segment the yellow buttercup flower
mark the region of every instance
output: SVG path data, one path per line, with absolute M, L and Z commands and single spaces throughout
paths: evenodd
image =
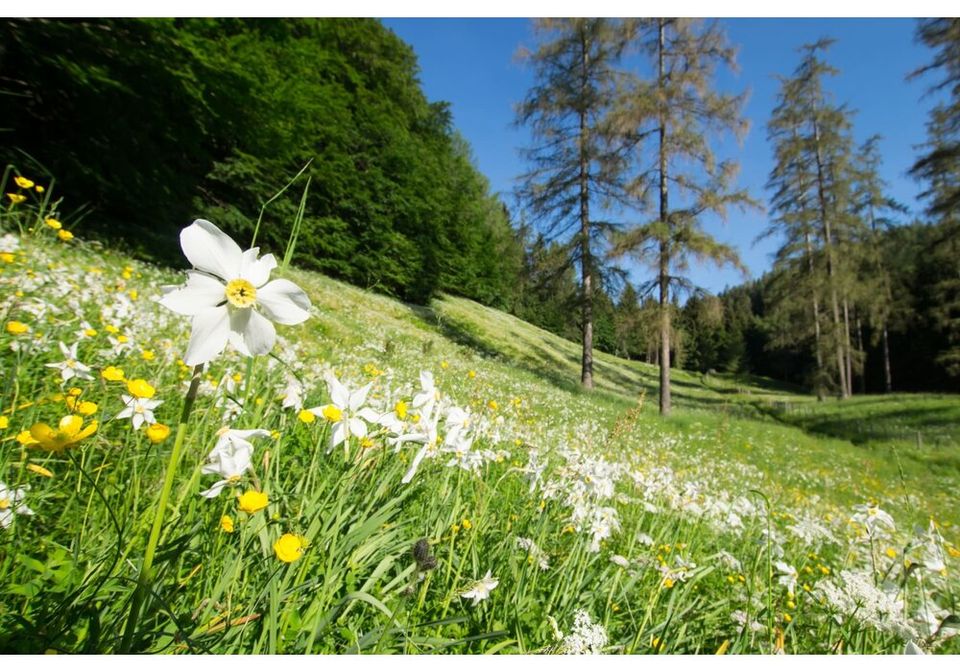
M 52 217 L 45 218 L 45 225 L 54 230 L 58 230 L 58 231 L 62 229 L 62 223 L 58 220 Z
M 143 379 L 134 379 L 127 382 L 127 388 L 131 395 L 138 398 L 145 399 L 152 398 L 155 393 L 155 388 Z
M 30 328 L 27 324 L 17 321 L 9 321 L 6 325 L 6 331 L 13 335 L 21 335 L 29 332 Z
M 477 375 L 475 370 L 469 370 L 467 375 L 469 379 L 474 379 L 476 376 Z
M 229 533 L 233 533 L 235 529 L 234 522 L 233 518 L 228 515 L 223 515 L 220 520 L 220 526 L 223 532 Z
M 322 414 L 327 421 L 334 423 L 341 421 L 343 414 L 342 410 L 333 404 L 328 404 L 322 408 Z
M 13 179 L 19 188 L 24 189 L 29 189 L 33 187 L 35 183 L 31 180 L 22 176 L 18 176 Z
M 7 429 L 9 426 L 9 421 L 8 417 L 4 415 L 0 415 L 0 429 Z
M 88 416 L 94 414 L 99 409 L 96 403 L 88 401 L 77 401 L 76 395 L 72 395 L 65 398 L 65 402 L 69 410 L 84 416 Z
M 124 373 L 123 369 L 113 366 L 109 366 L 102 370 L 101 375 L 107 381 L 115 382 L 124 380 Z
M 402 400 L 397 402 L 394 408 L 396 415 L 399 420 L 403 420 L 406 418 L 408 407 L 407 403 Z
M 66 242 L 71 240 L 75 237 L 71 232 L 63 229 L 60 229 L 57 234 L 59 239 Z
M 168 438 L 171 432 L 170 427 L 161 423 L 155 423 L 146 428 L 146 434 L 148 438 L 152 443 L 157 444 L 161 443 L 167 438 Z
M 15 254 L 8 252 L 0 252 L 0 261 L 11 264 L 15 262 Z
M 314 423 L 315 419 L 315 415 L 309 410 L 307 409 L 303 409 L 299 411 L 297 416 L 300 421 L 306 424 Z
M 78 415 L 67 415 L 61 419 L 56 430 L 45 423 L 36 423 L 30 429 L 30 435 L 42 449 L 51 451 L 60 452 L 90 436 L 98 430 L 98 422 L 94 420 L 84 427 L 82 417 Z
M 268 497 L 266 493 L 260 492 L 254 490 L 250 490 L 238 496 L 238 508 L 247 513 L 252 514 L 264 508 L 268 505 Z
M 307 540 L 303 536 L 286 533 L 279 538 L 273 546 L 276 555 L 279 560 L 286 563 L 290 563 L 295 561 L 302 557 L 304 549 L 308 546 Z
M 35 189 L 38 194 L 40 194 L 44 193 L 45 189 L 42 185 L 37 185 L 36 184 Z
M 34 445 L 38 443 L 33 437 L 30 430 L 23 430 L 17 434 L 16 439 L 21 445 L 25 446 Z
M 13 205 L 19 204 L 26 200 L 26 197 L 21 194 L 11 193 L 7 193 L 6 195 Z
M 152 361 L 155 357 L 155 353 L 151 350 L 143 350 L 141 353 L 141 357 L 146 361 Z

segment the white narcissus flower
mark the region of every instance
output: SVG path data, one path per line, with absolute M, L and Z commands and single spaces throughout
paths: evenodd
M 64 383 L 74 377 L 82 379 L 92 379 L 93 377 L 90 373 L 90 367 L 77 361 L 77 353 L 78 343 L 74 343 L 71 347 L 67 347 L 63 342 L 59 342 L 59 347 L 65 359 L 63 362 L 45 364 L 47 367 L 59 369 Z
M 323 406 L 307 409 L 312 413 L 323 417 L 332 424 L 329 450 L 332 451 L 337 446 L 347 441 L 351 436 L 363 439 L 367 434 L 367 426 L 364 421 L 373 423 L 377 421 L 379 414 L 371 409 L 363 407 L 373 383 L 351 392 L 332 373 L 325 376 L 332 403 Z
M 472 598 L 472 605 L 475 606 L 489 597 L 492 590 L 498 586 L 499 582 L 497 578 L 492 577 L 492 571 L 488 570 L 485 576 L 473 584 L 470 589 L 460 594 L 462 598 Z
M 25 497 L 26 487 L 22 488 L 10 489 L 2 482 L 0 482 L 0 526 L 7 529 L 13 521 L 14 515 L 33 515 L 34 512 L 22 502 Z
M 266 354 L 272 349 L 276 339 L 276 331 L 273 322 L 285 325 L 296 325 L 308 319 L 311 303 L 303 290 L 289 280 L 279 279 L 268 282 L 271 271 L 278 265 L 272 253 L 258 259 L 259 248 L 242 251 L 234 241 L 208 220 L 196 220 L 180 233 L 182 251 L 193 266 L 184 287 L 170 286 L 163 287 L 164 295 L 158 302 L 175 312 L 192 317 L 192 332 L 184 362 L 190 366 L 206 363 L 218 356 L 229 342 L 243 354 L 249 356 Z
M 225 427 L 218 432 L 218 439 L 215 446 L 208 455 L 208 463 L 201 468 L 201 474 L 216 474 L 221 476 L 221 480 L 213 484 L 211 488 L 200 493 L 202 497 L 211 498 L 216 497 L 226 485 L 238 482 L 240 478 L 252 465 L 252 458 L 254 447 L 248 439 L 270 437 L 270 432 L 264 429 L 242 430 L 233 430 Z
M 164 402 L 163 401 L 146 398 L 142 398 L 123 394 L 122 398 L 126 407 L 116 416 L 117 419 L 130 418 L 134 429 L 138 431 L 143 424 L 152 425 L 157 422 L 152 411 Z

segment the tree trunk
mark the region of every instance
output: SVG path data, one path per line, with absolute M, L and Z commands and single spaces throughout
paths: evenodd
M 861 352 L 864 359 L 861 369 L 860 383 L 860 390 L 861 394 L 867 394 L 866 375 L 866 360 L 867 355 L 863 345 L 862 330 L 861 320 L 858 314 L 856 317 L 856 327 L 858 351 Z
M 836 344 L 836 360 L 842 398 L 846 398 L 848 389 L 841 331 L 841 323 L 838 298 L 836 290 L 831 228 L 827 210 L 821 147 L 820 142 L 819 120 L 815 116 L 813 121 L 816 150 L 817 176 L 817 187 L 824 238 L 832 308 L 834 340 Z
M 892 380 L 890 359 L 888 335 L 888 331 L 886 323 L 883 324 L 883 350 L 884 360 L 885 382 L 885 390 L 888 394 L 892 392 Z
M 661 416 L 668 416 L 671 410 L 670 367 L 670 331 L 669 278 L 670 252 L 667 168 L 666 141 L 666 112 L 661 94 L 659 102 L 659 215 L 662 230 L 659 251 L 659 277 L 660 343 L 660 389 L 659 408 Z M 658 87 L 662 95 L 665 84 L 664 76 L 665 24 L 661 17 L 658 24 L 659 32 L 658 65 Z
M 581 110 L 579 116 L 579 156 L 580 210 L 581 230 L 580 235 L 581 257 L 582 287 L 582 367 L 581 382 L 584 387 L 589 389 L 593 387 L 593 366 L 592 347 L 593 343 L 592 286 L 592 262 L 590 248 L 589 193 L 589 181 L 588 177 L 589 161 L 587 154 L 587 110 Z M 586 88 L 587 78 L 587 47 L 585 38 L 581 32 L 581 45 L 582 87 Z
M 819 302 L 815 286 L 812 292 L 812 301 L 814 321 L 815 345 L 815 350 L 817 369 L 815 381 L 815 392 L 819 401 L 823 401 L 824 397 L 824 389 L 823 385 L 824 373 L 823 355 L 822 352 L 820 319 Z M 808 267 L 812 282 L 815 282 L 815 270 L 809 232 L 805 232 L 805 239 Z
M 844 356 L 845 360 L 847 388 L 846 393 L 847 397 L 852 396 L 853 379 L 852 360 L 852 352 L 850 334 L 850 325 L 848 301 L 844 296 L 843 303 L 844 331 Z

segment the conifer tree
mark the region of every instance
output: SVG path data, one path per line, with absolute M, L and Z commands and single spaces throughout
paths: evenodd
M 849 335 L 851 282 L 848 268 L 843 266 L 841 249 L 853 239 L 853 159 L 849 112 L 844 106 L 833 105 L 823 86 L 823 77 L 838 73 L 819 56 L 833 41 L 825 39 L 801 48 L 802 59 L 792 78 L 782 80 L 779 103 L 768 126 L 777 161 L 769 185 L 773 190 L 772 209 L 778 218 L 775 222 L 786 235 L 786 241 L 778 254 L 779 272 L 783 274 L 787 261 L 802 255 L 811 280 L 805 291 L 812 294 L 813 318 L 819 374 L 814 380 L 819 396 L 826 377 L 827 362 L 832 358 L 837 376 L 839 395 L 843 398 L 850 396 L 854 360 Z M 820 326 L 820 295 L 828 309 L 829 328 L 824 334 Z
M 649 261 L 656 269 L 656 279 L 651 285 L 658 291 L 660 332 L 660 413 L 667 416 L 671 409 L 670 369 L 671 365 L 671 344 L 672 288 L 689 288 L 689 282 L 680 274 L 688 268 L 689 257 L 742 267 L 735 251 L 703 231 L 700 218 L 709 212 L 725 216 L 728 206 L 753 204 L 746 191 L 731 188 L 738 167 L 734 162 L 716 160 L 708 141 L 713 133 L 728 131 L 741 138 L 748 126 L 740 114 L 745 97 L 718 93 L 712 87 L 717 66 L 735 67 L 735 54 L 715 22 L 661 18 L 636 20 L 627 24 L 630 43 L 650 62 L 652 74 L 648 77 L 636 76 L 623 87 L 615 117 L 618 130 L 634 148 L 637 170 L 628 188 L 639 206 L 647 206 L 653 191 L 657 218 L 626 233 L 617 240 L 616 251 Z
M 582 349 L 581 384 L 593 388 L 593 306 L 600 257 L 594 248 L 603 243 L 613 226 L 594 215 L 603 205 L 622 200 L 622 158 L 606 127 L 607 112 L 615 88 L 616 66 L 623 45 L 618 35 L 620 24 L 609 19 L 573 19 L 540 19 L 534 25 L 541 42 L 535 51 L 520 55 L 534 67 L 535 84 L 517 108 L 517 123 L 531 127 L 535 145 L 523 153 L 533 167 L 522 178 L 520 193 L 529 206 L 532 217 L 542 223 L 548 236 L 555 239 L 569 239 L 570 262 L 580 266 L 580 302 Z

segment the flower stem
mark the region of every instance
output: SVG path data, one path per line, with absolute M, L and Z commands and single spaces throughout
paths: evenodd
M 144 557 L 133 598 L 120 649 L 121 653 L 128 653 L 132 645 L 142 604 L 153 578 L 153 561 L 162 528 L 163 517 L 178 466 L 181 452 L 186 433 L 188 421 L 198 390 L 203 364 L 199 364 L 194 369 L 192 380 L 186 396 L 174 444 L 165 473 L 164 481 Z

